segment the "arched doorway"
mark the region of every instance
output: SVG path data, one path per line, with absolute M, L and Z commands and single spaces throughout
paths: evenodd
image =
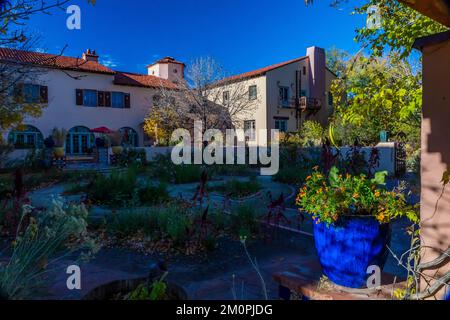
M 40 130 L 33 126 L 29 125 L 25 125 L 19 129 L 11 131 L 8 136 L 8 141 L 15 146 L 16 149 L 26 149 L 43 148 L 43 136 Z
M 122 135 L 122 145 L 126 147 L 138 147 L 139 143 L 138 136 L 137 132 L 133 129 L 129 127 L 123 127 L 125 128 L 121 128 L 119 131 Z
M 90 132 L 89 128 L 81 126 L 73 128 L 68 132 L 66 142 L 66 153 L 69 155 L 87 155 L 92 154 L 94 145 L 95 143 L 95 139 L 94 135 Z

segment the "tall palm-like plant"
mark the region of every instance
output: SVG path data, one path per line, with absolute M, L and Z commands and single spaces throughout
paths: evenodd
M 66 138 L 68 133 L 67 130 L 63 129 L 59 129 L 55 127 L 52 132 L 52 137 L 55 144 L 55 147 L 60 148 L 64 147 L 64 146 L 66 142 Z

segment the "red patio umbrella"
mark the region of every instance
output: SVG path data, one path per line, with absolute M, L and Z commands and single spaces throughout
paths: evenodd
M 108 134 L 113 132 L 113 131 L 106 127 L 98 127 L 100 128 L 91 129 L 90 132 L 95 133 Z

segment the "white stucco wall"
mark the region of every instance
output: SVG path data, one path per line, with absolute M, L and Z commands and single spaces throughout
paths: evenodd
M 296 118 L 296 112 L 294 108 L 283 108 L 280 106 L 279 95 L 279 87 L 289 87 L 289 94 L 290 98 L 295 97 L 296 89 L 296 71 L 300 71 L 301 83 L 301 89 L 306 91 L 306 97 L 310 94 L 308 78 L 309 72 L 309 67 L 308 58 L 300 61 L 281 67 L 271 71 L 266 74 L 267 80 L 267 118 L 268 128 L 273 129 L 275 128 L 275 117 L 288 118 L 288 132 L 294 132 L 299 130 L 300 120 L 300 115 L 298 121 Z M 306 67 L 306 75 L 302 74 L 303 67 Z
M 139 145 L 141 146 L 143 142 L 143 133 L 141 125 L 150 109 L 155 90 L 150 88 L 115 85 L 113 84 L 114 76 L 101 74 L 90 73 L 68 72 L 73 76 L 79 76 L 80 81 L 70 77 L 65 73 L 59 70 L 48 70 L 40 76 L 40 84 L 48 86 L 48 107 L 44 108 L 42 116 L 38 118 L 29 118 L 24 121 L 25 124 L 34 126 L 40 130 L 45 138 L 50 135 L 54 127 L 63 128 L 69 130 L 74 127 L 79 126 L 84 126 L 91 129 L 104 126 L 110 129 L 115 130 L 125 127 L 133 128 L 139 135 Z M 123 109 L 107 107 L 88 107 L 76 105 L 76 89 L 89 89 L 101 91 L 122 92 L 131 94 L 131 109 Z M 6 133 L 4 139 L 8 138 Z

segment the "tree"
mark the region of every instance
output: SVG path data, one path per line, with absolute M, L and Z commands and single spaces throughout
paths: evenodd
M 421 72 L 415 70 L 407 60 L 402 60 L 395 54 L 385 58 L 372 58 L 360 54 L 352 61 L 347 62 L 347 68 L 343 77 L 333 82 L 332 88 L 337 114 L 335 118 L 345 123 L 351 124 L 353 129 L 364 126 L 366 133 L 371 133 L 362 137 L 376 139 L 380 131 L 385 130 L 391 135 L 396 135 L 402 132 L 409 131 L 420 127 L 421 119 L 422 91 Z
M 421 14 L 396 0 L 365 0 L 362 5 L 355 8 L 353 14 L 367 14 L 370 7 L 374 6 L 378 8 L 377 13 L 379 17 L 378 21 L 382 24 L 377 28 L 373 28 L 366 26 L 356 30 L 356 36 L 355 40 L 370 51 L 371 56 L 381 57 L 383 54 L 391 52 L 399 54 L 399 58 L 404 59 L 410 56 L 415 39 L 448 30 L 445 26 Z M 349 0 L 329 0 L 332 6 L 337 7 L 344 2 L 349 2 Z M 307 5 L 313 4 L 313 0 L 304 0 Z M 375 18 L 369 16 L 368 19 Z
M 210 57 L 201 57 L 194 60 L 187 69 L 186 79 L 178 82 L 176 90 L 169 90 L 162 84 L 155 95 L 153 106 L 146 120 L 145 131 L 152 136 L 159 136 L 166 140 L 173 130 L 180 128 L 192 130 L 194 121 L 200 121 L 203 133 L 209 129 L 223 130 L 236 127 L 242 128 L 245 120 L 252 114 L 256 107 L 258 99 L 250 101 L 248 87 L 243 81 L 234 81 L 233 77 L 225 79 L 223 69 L 216 60 Z
M 367 26 L 357 30 L 356 41 L 369 49 L 372 56 L 381 57 L 385 52 L 397 53 L 400 59 L 405 59 L 409 57 L 413 48 L 413 43 L 417 38 L 445 31 L 448 29 L 439 23 L 421 14 L 396 0 L 368 0 L 365 5 L 355 9 L 355 14 L 366 14 L 370 6 L 375 6 L 378 8 L 379 20 L 381 24 L 380 28 L 371 28 Z

